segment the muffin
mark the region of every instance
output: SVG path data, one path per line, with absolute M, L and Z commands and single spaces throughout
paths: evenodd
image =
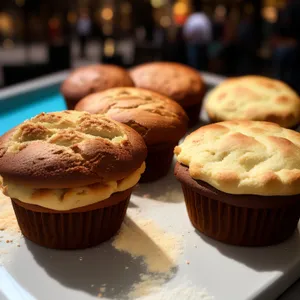
M 130 74 L 137 88 L 138 87 L 148 89 L 159 93 L 166 96 L 179 103 L 185 110 L 189 118 L 189 127 L 193 126 L 198 122 L 203 98 L 205 93 L 205 85 L 198 71 L 182 64 L 167 62 L 154 62 L 152 63 L 143 64 L 131 69 Z
M 173 149 L 186 132 L 188 119 L 183 109 L 175 102 L 166 97 L 151 91 L 138 88 L 116 88 L 93 94 L 86 97 L 77 104 L 75 110 L 85 111 L 96 114 L 105 114 L 111 118 L 127 125 L 134 129 L 143 136 L 145 142 L 148 148 L 148 155 L 146 161 L 146 170 L 141 179 L 141 182 L 147 182 L 156 180 L 167 174 L 170 168 L 173 157 Z
M 6 195 L 10 197 L 21 230 L 25 237 L 41 246 L 60 249 L 76 249 L 94 246 L 112 237 L 119 229 L 124 218 L 133 186 L 138 182 L 141 174 L 145 170 L 146 147 L 142 138 L 138 133 L 127 126 L 100 115 L 93 115 L 84 112 L 68 111 L 47 114 L 43 113 L 21 124 L 4 135 L 0 139 L 0 174 L 3 178 L 3 189 Z
M 114 65 L 90 65 L 75 69 L 67 78 L 63 83 L 61 87 L 61 92 L 65 99 L 68 109 L 73 109 L 78 101 L 89 94 L 100 91 L 115 87 L 130 87 L 135 86 L 131 78 L 125 69 Z
M 300 134 L 294 131 L 283 128 L 276 124 L 257 121 L 226 121 L 202 127 L 190 134 L 181 145 L 175 148 L 175 153 L 178 161 L 175 168 L 175 175 L 181 183 L 190 220 L 194 227 L 204 234 L 212 238 L 226 243 L 244 246 L 264 246 L 279 243 L 291 236 L 296 229 L 300 214 Z
M 276 123 L 285 128 L 291 128 L 298 124 L 300 120 L 300 100 L 298 95 L 291 88 L 281 81 L 259 76 L 245 76 L 226 80 L 211 91 L 208 96 L 205 106 L 209 117 L 213 122 L 223 121 L 238 120 L 268 121 Z

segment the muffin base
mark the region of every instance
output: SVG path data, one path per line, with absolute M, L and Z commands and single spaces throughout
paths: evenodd
M 148 154 L 145 162 L 146 164 L 146 169 L 144 173 L 143 173 L 139 182 L 144 183 L 151 182 L 159 179 L 164 176 L 166 176 L 170 169 L 172 162 L 174 154 L 174 148 L 177 144 L 162 144 L 158 145 L 148 146 Z
M 188 168 L 177 163 L 175 170 L 175 175 L 181 183 L 188 214 L 193 226 L 202 233 L 216 240 L 226 243 L 241 246 L 266 246 L 279 243 L 285 240 L 293 234 L 297 226 L 300 215 L 299 196 L 269 196 L 247 195 L 232 195 L 219 191 L 203 181 L 197 181 L 190 177 L 188 172 Z
M 24 236 L 36 244 L 49 248 L 60 249 L 81 249 L 95 246 L 111 238 L 120 228 L 125 216 L 131 194 L 132 188 L 125 191 L 116 193 L 109 198 L 89 206 L 67 211 L 56 211 L 48 209 L 35 205 L 27 204 L 16 199 L 12 199 L 12 203 L 20 229 Z

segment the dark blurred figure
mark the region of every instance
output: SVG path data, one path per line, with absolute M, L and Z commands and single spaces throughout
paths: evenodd
M 187 52 L 187 56 L 188 64 L 193 67 L 200 70 L 206 70 L 208 66 L 208 46 L 212 39 L 212 25 L 209 19 L 205 13 L 201 12 L 201 9 L 196 8 L 196 11 L 189 16 L 186 21 L 183 28 L 183 35 L 186 42 Z
M 255 35 L 255 29 L 254 18 L 252 14 L 246 14 L 242 18 L 238 26 L 237 31 L 237 53 L 238 57 L 237 58 L 238 62 L 237 67 L 237 74 L 240 75 L 252 74 L 256 72 L 255 67 L 257 65 L 256 56 L 256 49 L 257 49 L 255 41 L 256 36 Z
M 61 43 L 63 38 L 61 21 L 60 20 L 58 17 L 54 16 L 50 18 L 48 24 L 48 36 L 49 44 L 52 45 L 56 45 Z
M 222 74 L 228 76 L 235 76 L 237 71 L 237 53 L 238 55 L 236 39 L 237 34 L 236 29 L 236 25 L 235 21 L 231 18 L 229 17 L 225 20 L 224 24 L 223 37 L 222 39 L 223 43 L 220 58 L 222 66 Z
M 209 70 L 215 73 L 222 73 L 222 61 L 221 56 L 224 49 L 224 33 L 226 14 L 226 8 L 222 5 L 218 5 L 215 10 L 214 19 L 213 17 L 212 26 L 212 32 L 213 40 L 209 47 L 209 63 L 210 61 Z
M 86 56 L 86 45 L 89 37 L 91 33 L 92 23 L 89 15 L 87 10 L 84 9 L 80 11 L 80 13 L 76 26 L 76 30 L 79 38 L 80 48 L 80 56 L 83 58 L 87 57 Z
M 284 81 L 290 85 L 300 93 L 300 84 L 299 86 L 300 78 L 300 0 L 295 0 L 293 1 L 289 1 L 285 9 L 279 12 L 278 19 L 274 26 L 274 34 L 272 42 L 273 46 L 273 66 L 276 78 Z

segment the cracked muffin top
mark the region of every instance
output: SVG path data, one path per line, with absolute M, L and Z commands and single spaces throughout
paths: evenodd
M 101 92 L 92 94 L 81 100 L 75 107 L 76 110 L 85 111 L 96 114 L 105 114 L 115 120 L 125 124 L 131 127 L 140 133 L 143 137 L 147 145 L 157 144 L 169 142 L 177 143 L 182 136 L 186 133 L 188 119 L 184 111 L 180 105 L 166 97 L 154 92 L 143 89 L 123 87 L 111 89 Z
M 38 188 L 69 188 L 98 183 L 105 183 L 111 180 L 121 180 L 139 168 L 145 160 L 147 150 L 142 138 L 138 133 L 127 126 L 100 115 L 93 115 L 86 112 L 70 111 L 61 111 L 63 112 L 44 113 L 24 122 L 0 137 L 0 175 L 5 179 L 27 185 L 33 185 Z
M 126 86 L 130 87 L 135 86 L 130 76 L 125 69 L 118 66 L 112 65 L 90 65 L 77 68 L 71 73 L 63 83 L 61 87 L 61 91 L 64 96 L 69 100 L 76 102 L 89 94 L 100 91 L 115 87 L 119 87 Z
M 243 76 L 241 77 L 227 79 L 215 88 L 208 94 L 206 104 L 206 109 L 209 116 L 213 121 L 242 120 L 267 121 L 276 123 L 283 127 L 292 128 L 300 122 L 300 99 L 296 92 L 284 83 L 280 81 L 260 76 Z
M 272 123 L 257 121 L 227 121 L 219 123 L 203 126 L 186 137 L 183 143 L 175 148 L 175 152 L 178 162 L 189 167 L 189 173 L 192 178 L 206 182 L 221 191 L 231 194 L 249 194 L 270 196 L 273 195 L 284 196 L 300 194 L 300 133 L 283 128 L 276 124 Z
M 182 64 L 170 62 L 152 62 L 150 63 L 146 63 L 135 67 L 130 70 L 130 76 L 132 77 L 136 87 L 148 89 L 164 95 L 177 102 L 184 107 L 192 105 L 201 102 L 206 89 L 204 81 L 198 71 L 192 68 Z

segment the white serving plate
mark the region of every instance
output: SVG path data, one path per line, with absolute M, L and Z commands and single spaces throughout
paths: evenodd
M 274 300 L 300 276 L 300 237 L 298 231 L 288 240 L 282 244 L 270 247 L 256 248 L 245 248 L 226 245 L 204 236 L 196 231 L 189 222 L 180 185 L 175 179 L 171 170 L 166 177 L 152 184 L 143 184 L 136 188 L 131 199 L 130 212 L 140 211 L 143 218 L 152 219 L 156 224 L 167 232 L 183 235 L 183 251 L 178 261 L 178 265 L 173 278 L 167 282 L 161 287 L 167 298 L 162 298 L 157 294 L 149 295 L 144 299 L 201 300 L 206 298 L 177 295 L 172 294 L 172 290 L 186 282 L 200 290 L 204 287 L 210 296 L 217 300 Z M 9 251 L 0 267 L 0 300 L 31 300 L 35 299 L 42 300 L 70 299 L 75 300 L 85 300 L 98 299 L 99 288 L 105 283 L 108 292 L 100 299 L 123 299 L 120 294 L 126 299 L 126 294 L 139 279 L 139 274 L 144 271 L 145 267 L 141 259 L 133 259 L 130 255 L 118 251 L 113 248 L 111 240 L 95 248 L 75 251 L 59 251 L 42 248 L 29 241 L 22 238 L 20 242 L 20 247 L 14 247 L 10 244 L 0 243 L 0 251 Z M 6 235 L 10 239 L 8 234 L 4 232 L 0 235 Z M 168 298 L 168 291 L 172 296 Z M 202 114 L 203 119 L 207 118 Z
M 217 300 L 247 300 L 254 299 L 273 300 L 278 296 L 296 280 L 300 273 L 300 239 L 298 231 L 288 241 L 276 246 L 261 248 L 243 248 L 222 244 L 200 234 L 194 230 L 188 219 L 180 186 L 171 173 L 157 183 L 140 185 L 135 191 L 131 201 L 130 211 L 140 210 L 143 217 L 153 219 L 155 223 L 165 230 L 179 235 L 183 234 L 184 250 L 178 262 L 178 268 L 173 279 L 166 283 L 163 289 L 170 290 L 180 285 L 184 281 L 188 281 L 199 288 L 206 288 L 209 294 Z M 11 253 L 5 257 L 5 262 L 0 268 L 0 299 L 10 300 L 27 299 L 51 300 L 56 299 L 88 300 L 96 299 L 100 288 L 104 282 L 108 289 L 114 288 L 114 293 L 110 293 L 108 297 L 102 299 L 114 299 L 114 295 L 128 291 L 138 280 L 138 275 L 144 268 L 141 260 L 132 259 L 130 255 L 116 251 L 109 242 L 103 244 L 96 248 L 76 251 L 59 251 L 42 248 L 29 241 L 22 239 L 20 243 L 21 247 L 10 247 Z M 8 244 L 0 243 L 0 247 L 5 248 Z M 144 198 L 145 193 L 152 198 Z M 153 300 L 158 299 L 154 293 Z M 183 300 L 175 297 L 174 299 Z

